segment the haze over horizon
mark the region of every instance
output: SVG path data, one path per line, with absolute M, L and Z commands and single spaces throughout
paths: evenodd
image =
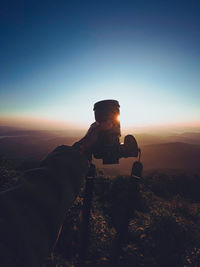
M 6 1 L 2 6 L 0 20 L 0 31 L 2 39 L 0 46 L 0 125 L 7 125 L 46 128 L 64 128 L 68 126 L 77 129 L 85 129 L 94 121 L 93 106 L 95 102 L 104 99 L 117 99 L 121 107 L 121 114 L 120 118 L 122 127 L 128 129 L 132 127 L 141 128 L 162 127 L 166 126 L 190 129 L 199 128 L 200 122 L 200 107 L 199 103 L 200 95 L 200 36 L 199 32 L 200 20 L 200 5 L 198 1 L 159 1 L 61 1 L 57 2 L 53 1 L 44 2 L 38 1 Z

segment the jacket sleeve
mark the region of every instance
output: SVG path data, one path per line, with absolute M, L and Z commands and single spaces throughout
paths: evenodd
M 40 265 L 45 256 L 47 256 L 53 248 L 58 235 L 59 230 L 62 225 L 66 212 L 73 202 L 79 191 L 88 167 L 87 160 L 80 152 L 72 147 L 64 146 L 60 146 L 53 151 L 42 163 L 40 168 L 30 170 L 25 173 L 22 178 L 22 183 L 17 187 L 0 194 L 0 242 L 1 254 L 4 253 L 4 266 L 10 267 L 19 266 L 35 267 Z

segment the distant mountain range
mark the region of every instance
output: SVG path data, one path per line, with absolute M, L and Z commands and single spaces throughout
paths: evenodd
M 137 140 L 139 145 L 159 144 L 164 143 L 176 142 L 180 142 L 192 144 L 200 144 L 200 132 L 184 132 L 186 133 L 181 133 L 177 134 L 173 133 L 174 134 L 164 134 L 166 135 L 160 134 L 146 134 L 148 133 L 135 134 L 135 136 Z
M 141 160 L 144 166 L 144 170 L 157 169 L 171 169 L 194 170 L 200 170 L 200 145 L 183 143 L 181 142 L 175 142 L 171 143 L 157 144 L 143 146 L 141 147 L 142 151 L 142 156 Z M 124 173 L 128 171 L 129 174 L 134 159 L 127 158 L 129 159 L 121 159 L 120 164 L 120 170 Z
M 186 133 L 161 136 L 157 135 L 139 134 L 135 135 L 136 138 L 142 150 L 142 160 L 145 170 L 156 169 L 167 169 L 200 170 L 200 133 L 193 133 L 186 132 Z M 55 132 L 47 131 L 33 131 L 18 129 L 10 127 L 4 127 L 0 126 L 0 155 L 4 155 L 12 160 L 18 165 L 22 164 L 24 162 L 39 161 L 43 158 L 57 146 L 64 144 L 70 145 L 78 139 L 73 137 L 66 132 L 60 131 Z M 99 160 L 95 161 L 98 167 L 103 169 L 106 173 L 115 175 L 120 173 L 123 174 L 129 174 L 131 169 L 132 163 L 137 159 L 133 158 L 126 159 L 121 159 L 119 166 L 111 165 L 103 167 Z

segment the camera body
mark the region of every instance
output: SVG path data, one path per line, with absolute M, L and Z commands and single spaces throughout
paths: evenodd
M 131 135 L 127 135 L 124 140 L 124 144 L 120 143 L 121 130 L 120 129 L 120 122 L 118 119 L 120 112 L 119 108 L 120 108 L 118 101 L 114 100 L 104 100 L 97 102 L 94 106 L 95 118 L 96 122 L 101 123 L 107 121 L 111 121 L 112 127 L 108 130 L 102 131 L 99 135 L 98 141 L 94 147 L 92 153 L 96 159 L 102 159 L 104 164 L 118 164 L 120 158 L 134 157 L 138 156 L 139 149 L 135 138 Z

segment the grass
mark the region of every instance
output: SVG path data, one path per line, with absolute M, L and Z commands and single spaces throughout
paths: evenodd
M 138 267 L 142 266 L 155 267 L 196 267 L 200 266 L 200 176 L 198 173 L 194 174 L 162 173 L 155 172 L 150 175 L 144 177 L 144 183 L 137 183 L 129 177 L 123 176 L 111 179 L 102 175 L 96 178 L 95 183 L 90 221 L 90 235 L 88 255 L 85 267 L 104 266 L 113 266 L 113 262 L 117 262 L 118 266 L 129 267 L 134 266 Z M 81 227 L 81 209 L 83 202 L 83 189 L 71 208 L 67 213 L 62 232 L 52 257 L 46 260 L 44 264 L 45 267 L 55 266 L 59 267 L 64 266 L 76 267 L 79 259 L 79 245 L 81 241 L 80 231 Z M 3 191 L 18 184 L 20 175 L 5 158 L 0 157 L 0 190 Z

